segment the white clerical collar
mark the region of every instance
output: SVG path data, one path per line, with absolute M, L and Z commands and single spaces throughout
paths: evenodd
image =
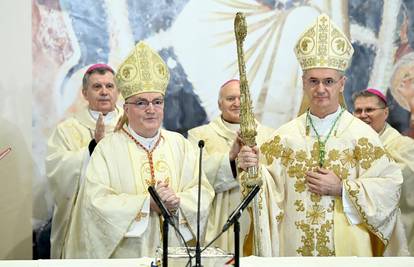
M 237 132 L 240 128 L 240 124 L 236 123 L 230 123 L 226 121 L 222 118 L 221 119 L 222 121 L 225 126 L 230 130 L 234 132 Z
M 110 112 L 109 112 L 105 115 L 104 116 L 104 124 L 108 124 L 116 115 L 116 112 L 114 111 Z M 99 117 L 99 114 L 103 112 L 100 112 L 89 109 L 89 112 L 92 117 L 95 121 L 97 121 Z
M 337 111 L 333 113 L 328 115 L 322 119 L 314 115 L 313 115 L 309 112 L 310 119 L 312 119 L 313 124 L 319 134 L 323 136 L 326 136 L 329 132 L 335 121 L 340 114 L 342 109 L 339 105 Z M 316 136 L 316 135 L 312 127 L 310 127 L 311 132 L 312 136 Z
M 150 150 L 153 148 L 160 136 L 160 130 L 158 130 L 158 131 L 154 137 L 148 138 L 143 137 L 139 135 L 128 125 L 128 130 L 131 135 L 147 149 Z

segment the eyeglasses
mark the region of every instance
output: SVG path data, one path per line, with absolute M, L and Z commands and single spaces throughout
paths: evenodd
M 387 107 L 378 107 L 376 108 L 367 108 L 363 109 L 359 108 L 354 110 L 354 114 L 359 115 L 361 115 L 364 111 L 365 113 L 365 114 L 369 115 L 373 114 L 374 111 L 382 109 L 384 109 Z
M 315 78 L 311 78 L 307 80 L 306 79 L 306 83 L 312 88 L 319 86 L 320 83 L 322 83 L 324 87 L 332 87 L 342 79 L 343 78 L 336 80 L 332 78 L 328 78 L 320 80 Z
M 139 109 L 144 110 L 148 108 L 151 103 L 154 108 L 162 108 L 164 103 L 164 99 L 155 99 L 151 101 L 149 101 L 146 99 L 139 99 L 135 102 L 125 102 L 125 104 L 130 104 L 134 105 Z

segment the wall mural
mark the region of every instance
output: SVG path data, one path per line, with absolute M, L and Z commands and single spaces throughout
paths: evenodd
M 81 78 L 88 65 L 98 62 L 108 63 L 116 68 L 128 54 L 136 42 L 143 39 L 159 52 L 170 68 L 171 78 L 166 97 L 164 128 L 186 134 L 188 129 L 206 123 L 218 114 L 217 99 L 219 86 L 226 80 L 237 77 L 237 57 L 233 29 L 234 14 L 239 11 L 246 13 L 249 32 L 245 44 L 247 70 L 256 116 L 262 123 L 275 128 L 295 117 L 299 108 L 302 94 L 300 69 L 293 52 L 294 45 L 300 33 L 322 12 L 329 14 L 338 26 L 349 34 L 355 49 L 352 65 L 347 72 L 348 79 L 345 92 L 348 108 L 352 110 L 351 93 L 370 87 L 378 88 L 388 95 L 393 106 L 390 118 L 391 123 L 402 132 L 408 125 L 409 117 L 407 99 L 414 73 L 414 1 L 382 0 L 317 1 L 303 0 L 163 0 L 156 1 L 134 0 L 32 0 L 33 81 L 33 118 L 33 151 L 37 156 L 39 175 L 34 183 L 35 205 L 44 206 L 50 215 L 51 201 L 42 191 L 46 182 L 44 164 L 47 138 L 54 126 L 85 103 L 81 95 Z M 35 212 L 34 217 L 43 217 Z

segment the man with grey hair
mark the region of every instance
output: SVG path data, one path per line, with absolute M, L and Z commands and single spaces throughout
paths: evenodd
M 113 131 L 122 113 L 116 106 L 119 92 L 115 84 L 114 77 L 115 73 L 111 67 L 105 64 L 94 64 L 88 68 L 84 75 L 83 79 L 82 94 L 88 103 L 88 105 L 77 112 L 71 117 L 58 124 L 56 128 L 49 137 L 48 144 L 46 162 L 46 172 L 54 200 L 51 234 L 51 258 L 61 258 L 64 241 L 68 229 L 68 225 L 86 166 L 95 147 L 105 135 Z
M 233 79 L 224 83 L 220 88 L 219 93 L 218 106 L 222 114 L 217 117 L 208 124 L 191 129 L 188 133 L 188 138 L 196 147 L 199 140 L 205 140 L 205 151 L 203 159 L 203 168 L 210 182 L 213 186 L 216 194 L 209 215 L 206 237 L 206 241 L 210 241 L 220 233 L 228 217 L 236 207 L 247 192 L 247 188 L 237 179 L 236 164 L 235 165 L 236 158 L 242 144 L 238 136 L 238 132 L 240 128 L 240 84 L 239 80 Z M 241 229 L 241 237 L 242 243 L 240 247 L 244 248 L 242 255 L 247 256 L 252 254 L 252 239 L 247 237 L 251 235 L 250 228 L 251 221 L 248 213 L 244 213 L 240 219 Z M 213 244 L 226 251 L 234 251 L 234 234 L 231 228 Z M 275 130 L 257 123 L 257 143 L 262 144 Z

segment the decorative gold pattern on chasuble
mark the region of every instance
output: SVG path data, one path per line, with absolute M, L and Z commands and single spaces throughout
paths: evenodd
M 390 161 L 391 160 L 389 156 L 383 148 L 379 146 L 375 146 L 369 142 L 367 138 L 362 138 L 358 140 L 358 141 L 354 151 L 354 157 L 356 162 L 361 168 L 366 169 L 370 168 L 373 162 L 379 159 L 384 156 Z M 388 244 L 389 240 L 385 238 L 383 234 L 375 227 L 368 222 L 367 216 L 364 210 L 359 201 L 358 196 L 360 193 L 360 185 L 356 183 L 352 183 L 349 181 L 345 181 L 345 188 L 352 201 L 355 205 L 364 222 L 370 231 L 379 237 L 386 246 Z M 354 185 L 354 188 L 351 186 Z
M 295 251 L 299 254 L 303 256 L 315 256 L 314 251 L 316 250 L 318 254 L 316 256 L 335 256 L 335 251 L 328 248 L 328 245 L 330 242 L 328 234 L 333 228 L 333 221 L 329 220 L 322 224 L 319 229 L 317 228 L 313 228 L 302 220 L 300 221 L 296 221 L 295 224 L 297 229 L 301 230 L 304 234 L 301 239 L 302 245 Z M 316 244 L 314 241 L 316 235 Z
M 326 211 L 324 207 L 316 203 L 314 203 L 312 207 L 309 211 L 306 212 L 306 218 L 308 219 L 308 223 L 312 225 L 318 225 L 322 223 L 325 219 Z
M 283 212 L 278 212 L 280 213 L 276 216 L 276 220 L 279 224 L 281 222 L 284 216 L 284 213 Z
M 359 214 L 360 214 L 365 224 L 372 233 L 373 233 L 387 246 L 389 242 L 389 240 L 384 237 L 383 233 L 380 232 L 377 227 L 374 226 L 369 223 L 367 217 L 366 213 L 362 207 L 358 198 L 358 196 L 360 193 L 360 185 L 356 183 L 352 183 L 349 181 L 345 181 L 344 186 L 345 184 L 345 189 L 348 193 L 348 194 L 352 201 L 355 205 Z M 351 185 L 354 185 L 354 189 L 352 188 L 353 186 Z
M 327 245 L 331 242 L 330 241 L 328 237 L 328 233 L 333 229 L 333 220 L 329 220 L 322 224 L 320 228 L 320 230 L 316 229 L 316 234 L 317 238 L 316 249 L 318 253 L 317 257 L 318 256 L 335 256 L 335 253 L 334 249 L 330 250 Z
M 303 245 L 296 250 L 298 254 L 302 255 L 303 256 L 313 256 L 313 251 L 315 250 L 315 246 L 314 239 L 316 229 L 311 228 L 311 226 L 303 221 L 303 220 L 299 221 L 296 221 L 295 224 L 297 229 L 301 230 L 304 234 L 301 239 Z
M 169 179 L 170 174 L 170 170 L 166 161 L 162 160 L 158 160 L 158 161 L 153 162 L 152 166 L 153 166 L 154 175 L 154 179 L 145 179 L 145 183 L 146 187 L 157 184 L 156 183 L 156 182 L 162 180 L 164 183 L 169 184 L 170 178 Z M 151 165 L 149 161 L 142 164 L 140 172 L 141 173 L 141 177 L 152 177 L 151 170 Z M 159 177 L 156 177 L 155 173 L 157 173 Z M 161 179 L 160 180 L 160 176 L 165 178 Z
M 155 186 L 157 181 L 155 177 L 155 173 L 156 167 L 159 169 L 164 169 L 163 165 L 168 166 L 165 162 L 163 163 L 159 161 L 158 160 L 154 166 L 153 155 L 153 151 L 157 148 L 159 144 L 161 139 L 163 138 L 161 134 L 160 135 L 154 146 L 150 151 L 137 140 L 124 128 L 122 128 L 122 130 L 134 143 L 145 151 L 147 155 L 148 162 L 144 164 L 143 165 L 141 171 L 141 176 L 143 177 L 147 176 L 149 172 L 150 177 L 145 179 L 145 177 L 144 180 L 147 186 Z M 145 187 L 144 185 L 145 190 L 144 194 L 145 193 L 147 192 Z M 167 180 L 169 180 L 168 177 Z
M 387 156 L 384 149 L 383 148 L 378 146 L 374 146 L 373 144 L 369 143 L 367 138 L 362 138 L 360 139 L 359 139 L 356 147 L 354 152 L 356 160 L 363 169 L 369 169 L 371 166 L 373 161 L 377 160 L 383 156 Z
M 328 219 L 334 210 L 334 200 L 332 200 L 328 207 L 321 204 L 322 196 L 312 193 L 308 196 L 313 204 L 306 209 L 303 197 L 294 201 L 295 210 L 299 213 L 303 213 L 306 219 L 295 221 L 296 228 L 303 232 L 301 239 L 302 245 L 297 249 L 297 253 L 303 256 L 313 256 L 314 251 L 317 251 L 318 256 L 331 256 L 335 255 L 335 250 L 330 248 L 332 242 L 329 237 L 333 228 L 333 220 Z M 307 192 L 307 187 L 305 177 L 307 171 L 314 171 L 318 166 L 319 159 L 318 146 L 318 141 L 314 142 L 311 149 L 308 154 L 303 150 L 294 151 L 290 148 L 285 147 L 281 142 L 280 136 L 275 136 L 273 140 L 263 144 L 260 149 L 266 159 L 267 163 L 270 164 L 275 160 L 280 160 L 281 164 L 286 168 L 286 172 L 289 178 L 295 179 L 294 186 L 294 190 L 299 194 Z M 342 150 L 334 149 L 327 151 L 327 158 L 324 162 L 323 168 L 331 170 L 342 180 L 347 180 L 350 175 L 350 169 L 356 168 L 359 165 L 365 169 L 369 168 L 374 161 L 386 155 L 384 149 L 369 143 L 367 138 L 360 138 L 357 142 L 357 146 L 353 149 L 346 149 Z M 347 190 L 350 194 L 358 203 L 356 190 Z M 359 212 L 363 215 L 366 223 L 366 216 L 361 207 L 359 205 Z
M 304 204 L 302 200 L 296 200 L 294 203 L 294 204 L 296 207 L 296 211 L 300 211 L 301 212 L 305 211 Z

